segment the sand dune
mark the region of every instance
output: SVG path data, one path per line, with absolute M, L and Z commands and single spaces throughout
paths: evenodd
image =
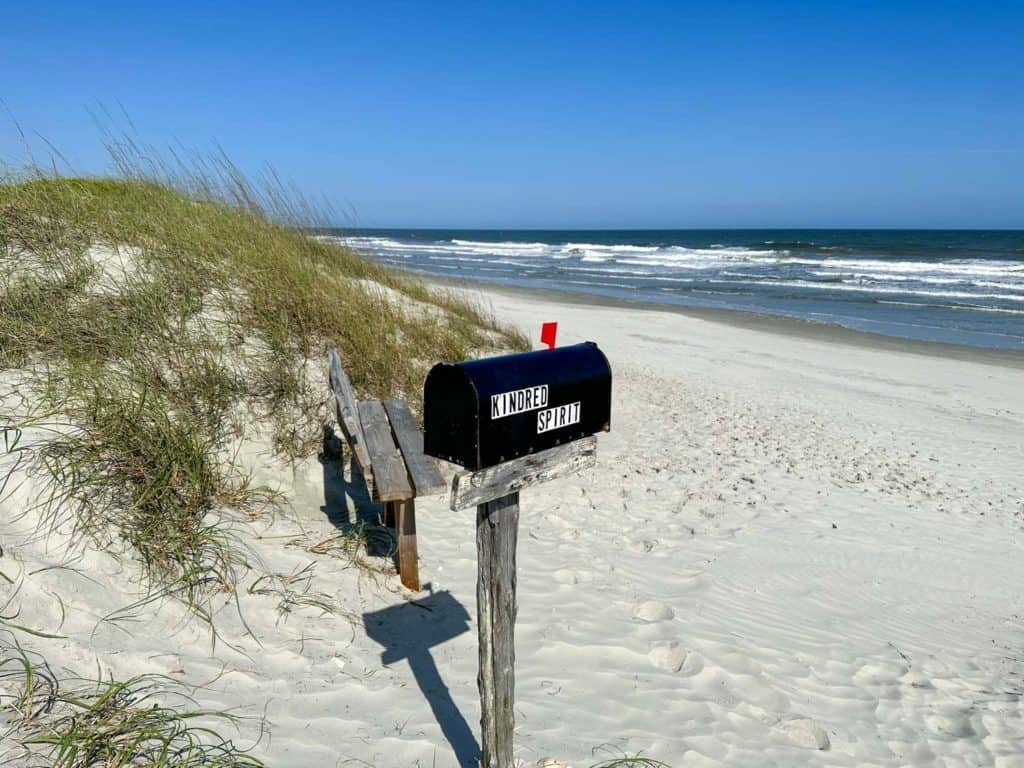
M 592 338 L 606 351 L 615 373 L 612 432 L 600 438 L 597 467 L 522 495 L 517 636 L 517 754 L 525 766 L 550 756 L 578 768 L 611 756 L 642 753 L 676 766 L 1024 765 L 1024 597 L 1024 369 L 814 336 L 761 331 L 641 308 L 600 307 L 523 294 L 489 292 L 498 316 L 533 331 L 545 320 L 559 320 L 561 344 Z M 17 468 L 2 503 L 0 568 L 18 583 L 19 622 L 65 636 L 26 642 L 56 666 L 88 674 L 98 666 L 119 676 L 156 671 L 198 686 L 194 696 L 203 706 L 228 707 L 245 716 L 238 741 L 256 740 L 263 715 L 268 729 L 255 751 L 278 766 L 441 766 L 474 764 L 478 720 L 473 513 L 451 513 L 441 496 L 418 503 L 421 571 L 433 594 L 405 593 L 380 557 L 367 560 L 379 573 L 312 550 L 371 510 L 349 467 L 315 459 L 286 470 L 255 440 L 242 447 L 256 478 L 289 494 L 292 515 L 236 523 L 262 572 L 293 575 L 315 560 L 310 589 L 337 601 L 337 614 L 302 605 L 281 614 L 279 597 L 246 590 L 238 596 L 250 636 L 225 595 L 218 643 L 173 600 L 123 611 L 137 596 L 132 567 L 98 551 L 64 552 L 62 535 L 35 536 L 31 481 Z

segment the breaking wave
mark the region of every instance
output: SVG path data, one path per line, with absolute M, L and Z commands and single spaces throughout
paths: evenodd
M 558 233 L 528 233 L 521 239 L 496 237 L 487 239 L 439 231 L 380 231 L 339 236 L 324 235 L 387 264 L 449 277 L 453 272 L 469 277 L 638 298 L 661 302 L 728 307 L 818 319 L 835 311 L 835 322 L 856 326 L 859 318 L 877 328 L 881 314 L 895 327 L 902 323 L 897 314 L 928 313 L 906 324 L 915 327 L 925 318 L 931 327 L 946 328 L 954 340 L 985 345 L 984 334 L 1011 339 L 1024 350 L 1024 329 L 1019 318 L 1024 300 L 1024 233 L 958 233 L 816 232 L 814 237 L 757 237 L 744 231 L 718 232 L 714 238 L 693 232 L 601 233 L 599 238 L 557 237 Z M 994 327 L 994 317 L 1004 317 L 1008 327 Z

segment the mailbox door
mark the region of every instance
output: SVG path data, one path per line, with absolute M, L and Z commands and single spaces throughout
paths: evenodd
M 424 387 L 424 453 L 466 467 L 479 468 L 479 402 L 475 387 L 470 379 L 458 364 L 443 363 L 433 367 L 427 377 Z

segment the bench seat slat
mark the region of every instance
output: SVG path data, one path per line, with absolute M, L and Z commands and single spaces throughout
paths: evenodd
M 372 467 L 377 496 L 381 502 L 397 501 L 412 498 L 414 494 L 401 453 L 394 440 L 383 404 L 378 400 L 358 402 L 359 417 Z
M 447 489 L 446 483 L 435 461 L 423 453 L 423 437 L 406 402 L 401 400 L 390 399 L 383 402 L 388 417 L 393 435 L 400 450 L 417 496 L 424 496 L 444 493 Z

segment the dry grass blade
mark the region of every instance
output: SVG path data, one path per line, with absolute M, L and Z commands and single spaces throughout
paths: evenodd
M 10 694 L 0 695 L 0 709 L 8 726 L 1 741 L 18 744 L 0 758 L 19 761 L 23 765 L 46 765 L 55 768 L 85 768 L 117 766 L 146 766 L 150 768 L 260 768 L 265 764 L 218 733 L 217 723 L 235 726 L 239 719 L 227 712 L 197 709 L 178 683 L 162 676 L 138 676 L 125 681 L 105 680 L 59 679 L 46 662 L 33 660 L 18 644 L 0 652 L 0 682 Z
M 256 579 L 248 589 L 249 594 L 272 596 L 278 598 L 278 619 L 285 618 L 300 607 L 318 608 L 322 613 L 338 613 L 338 606 L 329 594 L 313 591 L 313 579 L 316 562 L 313 561 L 289 574 L 280 573 L 266 574 Z
M 641 753 L 631 757 L 609 743 L 595 748 L 593 754 L 605 753 L 612 756 L 590 766 L 592 768 L 671 768 L 668 764 L 652 758 L 644 757 Z

